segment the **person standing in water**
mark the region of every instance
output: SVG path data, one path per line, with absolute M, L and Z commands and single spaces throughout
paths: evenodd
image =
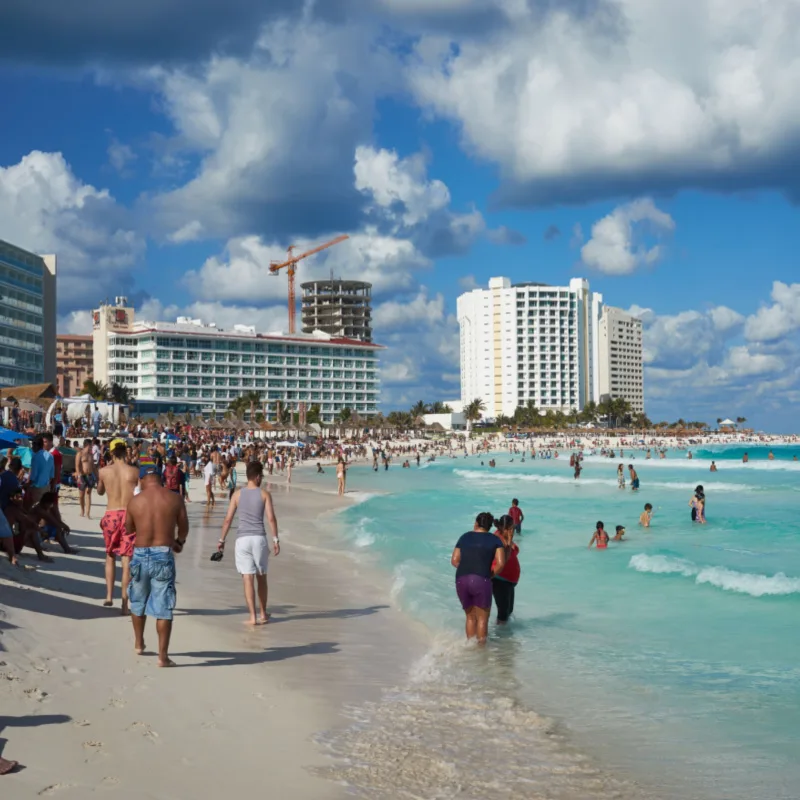
M 705 511 L 705 497 L 703 485 L 697 485 L 694 496 L 690 500 L 688 505 L 691 507 L 691 518 L 692 522 L 697 522 L 701 524 L 706 524 Z
M 609 536 L 604 528 L 604 524 L 602 521 L 598 521 L 596 525 L 596 529 L 588 546 L 590 550 L 596 542 L 596 549 L 607 549 L 609 540 Z
M 519 505 L 519 501 L 517 498 L 513 498 L 508 514 L 514 521 L 514 534 L 521 534 L 522 528 L 522 523 L 524 520 L 524 515 Z
M 495 604 L 497 608 L 497 624 L 502 625 L 507 623 L 514 609 L 515 588 L 519 580 L 521 571 L 518 558 L 519 548 L 513 540 L 516 526 L 513 518 L 509 515 L 504 515 L 499 520 L 495 520 L 496 529 L 496 535 L 503 543 L 505 549 L 506 561 L 504 567 L 492 577 L 492 588 Z
M 490 531 L 494 521 L 492 514 L 483 511 L 477 517 L 472 531 L 465 533 L 459 538 L 451 557 L 451 565 L 456 568 L 456 590 L 466 617 L 465 627 L 467 640 L 476 638 L 480 644 L 485 643 L 488 633 L 488 622 L 493 599 L 492 578 L 503 570 L 506 560 L 504 543 Z
M 618 465 L 617 473 L 618 489 L 624 489 L 626 484 L 625 476 L 624 471 L 624 467 L 623 463 Z
M 343 496 L 346 491 L 346 477 L 347 467 L 342 457 L 340 455 L 337 465 L 336 470 L 338 489 L 338 495 Z
M 631 482 L 631 487 L 632 491 L 638 491 L 640 484 L 639 480 L 638 475 L 632 464 L 628 466 Z

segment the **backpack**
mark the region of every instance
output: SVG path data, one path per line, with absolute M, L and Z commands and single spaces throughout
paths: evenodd
M 179 467 L 176 465 L 168 464 L 165 470 L 165 485 L 167 489 L 177 492 L 180 486 L 179 475 Z

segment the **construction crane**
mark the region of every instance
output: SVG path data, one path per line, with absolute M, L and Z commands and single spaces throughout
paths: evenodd
M 296 256 L 292 255 L 296 246 L 288 247 L 288 259 L 283 262 L 271 262 L 269 269 L 271 274 L 276 275 L 283 269 L 287 268 L 288 280 L 288 307 L 289 333 L 295 333 L 296 304 L 295 287 L 295 275 L 298 262 L 323 250 L 349 239 L 349 235 L 342 235 L 315 248 Z

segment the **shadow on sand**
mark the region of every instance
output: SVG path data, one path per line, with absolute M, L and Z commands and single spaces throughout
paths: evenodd
M 339 646 L 336 642 L 318 642 L 304 645 L 269 648 L 265 651 L 255 652 L 200 651 L 169 654 L 174 657 L 205 659 L 199 663 L 176 665 L 181 668 L 202 667 L 216 667 L 238 665 L 253 665 L 279 661 L 310 655 L 324 655 L 337 653 Z

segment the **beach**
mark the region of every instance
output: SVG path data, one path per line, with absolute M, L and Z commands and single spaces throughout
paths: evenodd
M 177 798 L 219 796 L 232 790 L 276 793 L 282 797 L 325 799 L 342 797 L 343 787 L 319 774 L 331 761 L 316 738 L 345 724 L 343 705 L 375 701 L 385 687 L 405 678 L 411 663 L 427 649 L 425 630 L 390 607 L 388 586 L 332 541 L 333 515 L 360 498 L 337 498 L 334 474 L 326 484 L 304 487 L 300 470 L 291 489 L 279 477 L 271 485 L 281 529 L 282 553 L 270 563 L 270 625 L 252 628 L 243 624 L 247 613 L 231 553 L 219 564 L 210 562 L 228 502 L 219 502 L 207 517 L 204 503 L 188 503 L 191 526 L 189 543 L 178 559 L 178 601 L 170 652 L 178 668 L 164 670 L 156 667 L 154 624 L 148 620 L 147 655 L 135 656 L 130 619 L 121 618 L 119 608 L 103 609 L 103 542 L 99 527 L 103 498 L 95 498 L 92 521 L 80 520 L 76 499 L 63 501 L 62 514 L 73 531 L 69 541 L 81 551 L 75 557 L 53 552 L 55 564 L 39 564 L 29 555 L 23 561 L 38 568 L 21 572 L 0 561 L 0 746 L 3 756 L 23 765 L 16 773 L 0 777 L 3 799 L 49 796 L 81 798 L 111 790 L 116 798 Z M 198 499 L 203 487 L 195 480 L 191 488 Z

